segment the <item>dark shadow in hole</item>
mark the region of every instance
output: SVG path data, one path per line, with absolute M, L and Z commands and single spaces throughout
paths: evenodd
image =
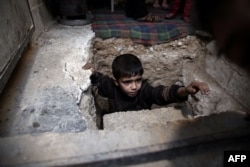
M 94 102 L 96 109 L 96 125 L 99 130 L 102 130 L 103 128 L 103 116 L 108 113 L 109 109 L 108 104 L 108 99 L 103 97 L 98 94 L 98 90 L 94 85 L 91 90 L 92 90 L 92 94 L 94 98 Z

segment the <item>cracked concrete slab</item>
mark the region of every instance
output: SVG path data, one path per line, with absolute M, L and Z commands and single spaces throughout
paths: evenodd
M 174 122 L 180 120 L 184 120 L 193 118 L 192 112 L 191 114 L 190 112 L 185 105 L 180 104 L 173 107 L 163 107 L 150 110 L 131 111 L 127 112 L 120 112 L 109 114 L 104 115 L 103 122 L 105 131 L 106 130 L 120 130 L 124 129 L 141 130 L 147 130 L 156 125 L 166 126 L 168 122 Z
M 83 165 L 96 166 L 120 166 L 124 163 L 128 165 L 130 163 L 135 164 L 149 158 L 146 162 L 152 162 L 161 160 L 165 160 L 167 164 L 179 164 L 176 166 L 186 166 L 187 162 L 191 166 L 199 166 L 204 165 L 204 162 L 211 162 L 217 166 L 223 165 L 223 150 L 228 150 L 249 149 L 249 122 L 244 120 L 244 114 L 239 112 L 224 112 L 198 118 L 186 120 L 181 120 L 174 122 L 167 122 L 166 125 L 154 125 L 147 129 L 136 129 L 128 128 L 109 130 L 87 130 L 83 132 L 71 133 L 45 133 L 37 135 L 32 135 L 28 134 L 12 137 L 0 138 L 0 160 L 0 166 L 57 166 Z M 118 118 L 115 124 L 121 126 Z M 204 166 L 210 166 L 210 163 Z M 167 166 L 161 164 L 159 166 Z
M 0 136 L 13 136 L 23 134 L 31 134 L 45 132 L 77 132 L 85 130 L 87 126 L 86 120 L 81 113 L 79 105 L 83 92 L 87 90 L 90 84 L 89 77 L 90 71 L 81 70 L 81 68 L 88 59 L 90 55 L 91 42 L 94 34 L 89 25 L 78 27 L 64 26 L 54 23 L 48 31 L 44 32 L 38 39 L 23 55 L 15 71 L 13 76 L 7 86 L 11 90 L 3 92 L 1 96 L 0 119 Z

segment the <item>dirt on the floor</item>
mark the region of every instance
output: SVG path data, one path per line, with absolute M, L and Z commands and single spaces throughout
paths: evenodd
M 129 53 L 133 54 L 139 57 L 142 62 L 145 72 L 144 77 L 150 80 L 151 84 L 156 85 L 161 84 L 168 85 L 173 83 L 182 81 L 182 76 L 183 64 L 189 63 L 194 64 L 201 63 L 197 61 L 194 61 L 203 55 L 197 54 L 199 51 L 204 50 L 204 43 L 195 36 L 188 36 L 187 37 L 172 42 L 149 46 L 134 43 L 131 39 L 113 38 L 105 40 L 99 38 L 95 38 L 93 42 L 93 61 L 98 72 L 99 71 L 111 75 L 111 65 L 114 58 L 120 54 Z

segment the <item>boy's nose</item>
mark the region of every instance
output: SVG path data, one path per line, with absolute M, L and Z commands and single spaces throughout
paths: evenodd
M 132 89 L 136 89 L 137 87 L 136 83 L 134 82 L 132 82 L 132 86 L 131 84 Z

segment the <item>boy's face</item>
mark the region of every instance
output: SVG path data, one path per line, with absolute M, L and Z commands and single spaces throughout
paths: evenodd
M 122 77 L 117 80 L 115 80 L 115 84 L 120 87 L 123 92 L 128 96 L 131 97 L 135 97 L 138 93 L 141 88 L 142 82 L 142 76 L 140 75 L 135 75 L 137 76 L 127 77 Z

